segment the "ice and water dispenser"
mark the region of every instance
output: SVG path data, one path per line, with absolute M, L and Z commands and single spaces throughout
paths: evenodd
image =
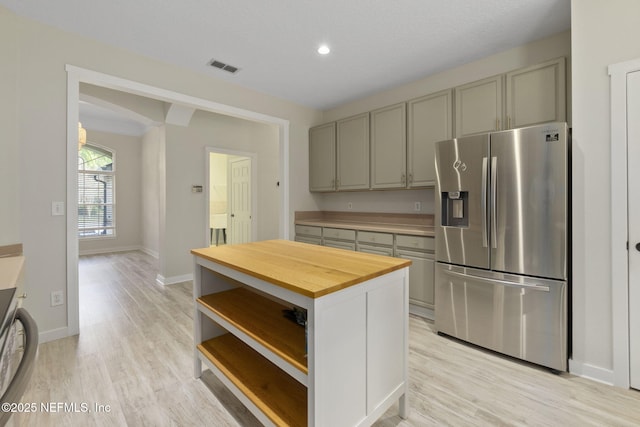
M 442 226 L 457 227 L 468 227 L 469 223 L 468 191 L 450 191 L 450 192 L 441 192 L 441 199 L 442 212 L 441 216 L 442 220 Z

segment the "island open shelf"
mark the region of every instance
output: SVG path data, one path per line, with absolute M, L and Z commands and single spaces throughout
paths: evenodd
M 283 240 L 273 240 L 192 250 L 194 262 L 194 376 L 200 378 L 203 362 L 264 425 L 343 426 L 369 426 L 397 401 L 400 415 L 407 416 L 408 292 L 408 260 L 330 248 Z M 285 318 L 281 310 L 295 307 L 307 312 L 306 338 L 305 328 Z
M 248 346 L 231 334 L 226 334 L 204 342 L 198 346 L 199 351 L 241 392 L 276 425 L 301 426 L 307 426 L 307 389 Z
M 202 296 L 197 300 L 200 305 L 249 336 L 294 366 L 306 375 L 308 373 L 305 343 L 305 328 L 284 317 L 283 310 L 293 308 L 266 298 L 243 287 L 226 291 Z

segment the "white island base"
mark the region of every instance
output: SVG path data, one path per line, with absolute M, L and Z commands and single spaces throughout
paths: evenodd
M 285 241 L 267 241 L 194 250 L 195 267 L 194 275 L 195 324 L 194 366 L 196 379 L 201 376 L 203 362 L 264 425 L 328 426 L 368 426 L 377 420 L 394 402 L 399 401 L 399 415 L 405 419 L 407 415 L 408 290 L 408 261 L 404 260 Z M 305 328 L 283 317 L 282 310 L 296 306 L 307 311 L 307 352 L 305 355 Z

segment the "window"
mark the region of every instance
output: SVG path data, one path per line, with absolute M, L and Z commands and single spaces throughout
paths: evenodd
M 78 163 L 78 238 L 92 238 L 115 237 L 115 182 L 114 153 L 104 148 L 87 143 L 79 150 Z

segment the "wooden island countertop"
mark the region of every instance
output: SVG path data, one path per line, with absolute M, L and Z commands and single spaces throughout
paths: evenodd
M 410 260 L 363 253 L 285 240 L 268 240 L 236 245 L 228 245 L 191 250 L 192 254 L 306 296 L 313 298 L 317 298 L 363 282 L 410 265 Z

